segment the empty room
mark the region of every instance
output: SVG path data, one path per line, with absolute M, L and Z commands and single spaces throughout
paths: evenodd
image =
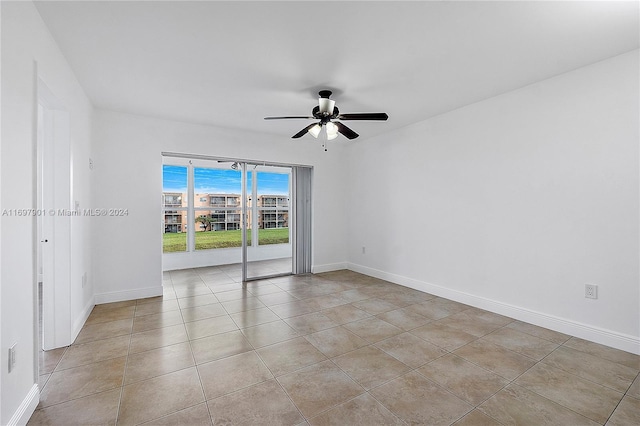
M 7 1 L 0 1 L 0 129 L 0 425 L 33 425 L 635 425 L 640 424 L 640 7 L 639 1 Z

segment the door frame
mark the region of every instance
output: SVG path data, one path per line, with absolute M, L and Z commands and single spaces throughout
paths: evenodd
M 249 276 L 248 267 L 249 261 L 249 252 L 250 248 L 259 247 L 259 217 L 261 209 L 257 202 L 259 197 L 258 186 L 260 181 L 258 177 L 259 173 L 267 173 L 280 174 L 276 171 L 255 171 L 258 166 L 274 167 L 286 169 L 290 169 L 288 190 L 289 204 L 288 209 L 290 219 L 293 215 L 293 207 L 295 196 L 292 191 L 293 186 L 292 181 L 294 177 L 294 168 L 295 166 L 251 161 L 247 160 L 242 164 L 244 180 L 248 179 L 248 173 L 252 173 L 251 182 L 251 188 L 247 187 L 246 182 L 243 182 L 243 200 L 248 200 L 249 190 L 253 201 L 250 208 L 247 203 L 243 203 L 243 213 L 244 221 L 243 234 L 247 234 L 247 217 L 252 216 L 251 239 L 253 245 L 249 246 L 244 243 L 249 239 L 243 235 L 243 282 L 255 281 L 265 279 L 289 275 L 294 274 L 295 256 L 294 258 L 295 245 L 293 240 L 295 221 L 290 220 L 288 228 L 289 232 L 289 240 L 291 263 L 290 272 L 263 275 Z M 254 166 L 250 172 L 247 166 Z M 249 216 L 249 210 L 252 212 Z

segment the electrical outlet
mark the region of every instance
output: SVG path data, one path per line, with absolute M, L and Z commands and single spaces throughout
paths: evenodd
M 8 371 L 10 374 L 15 367 L 16 359 L 16 351 L 17 343 L 15 343 L 9 348 L 8 359 Z
M 365 246 L 362 246 L 362 254 L 366 254 L 366 250 Z
M 585 286 L 585 298 L 596 299 L 597 299 L 597 285 L 587 284 Z
M 87 279 L 87 273 L 85 273 L 87 272 L 83 273 L 82 278 L 82 287 L 83 289 L 86 285 Z

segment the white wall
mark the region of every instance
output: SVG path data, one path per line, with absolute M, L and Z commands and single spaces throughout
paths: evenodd
M 0 188 L 2 188 L 2 145 L 1 143 L 2 139 L 0 133 Z M 0 272 L 0 322 L 2 319 L 2 275 Z M 2 252 L 2 222 L 0 219 L 0 266 L 1 268 Z M 0 423 L 3 418 L 2 414 L 3 412 L 2 408 L 3 404 L 2 393 L 2 387 L 0 384 Z M 4 343 L 2 339 L 2 328 L 0 323 L 0 352 L 5 349 Z M 2 7 L 0 7 L 0 41 L 2 40 L 1 36 L 2 32 Z M 0 129 L 2 129 L 2 107 L 0 104 Z M 2 211 L 3 205 L 2 198 L 0 195 L 0 211 Z M 2 67 L 0 62 L 0 82 L 2 81 Z M 2 84 L 0 83 L 0 102 L 2 98 Z M 0 60 L 2 55 L 2 47 L 0 42 Z
M 639 115 L 638 50 L 432 118 L 417 124 L 350 147 L 349 239 L 348 258 L 351 268 L 626 350 L 640 353 L 639 236 Z M 584 299 L 585 283 L 599 285 L 599 299 Z
M 346 225 L 344 182 L 346 178 L 344 144 L 334 144 L 325 153 L 317 140 L 307 139 L 293 140 L 287 137 L 277 137 L 132 115 L 101 110 L 96 110 L 94 124 L 94 134 L 92 186 L 95 208 L 127 208 L 129 213 L 125 218 L 102 217 L 96 219 L 92 237 L 96 294 L 97 303 L 157 295 L 162 293 L 162 228 L 161 205 L 162 181 L 162 151 L 293 164 L 314 166 L 313 263 L 315 271 L 345 268 L 346 251 L 345 247 Z
M 2 73 L 1 190 L 2 209 L 35 208 L 35 178 L 36 172 L 35 141 L 37 125 L 37 75 L 41 78 L 69 111 L 71 122 L 71 150 L 73 169 L 72 193 L 82 206 L 90 204 L 87 161 L 89 149 L 90 127 L 92 108 L 65 60 L 31 2 L 1 2 L 2 35 Z M 0 278 L 2 282 L 1 315 L 1 413 L 0 424 L 26 422 L 38 401 L 35 348 L 35 260 L 36 254 L 35 217 L 2 216 L 0 221 L 2 229 Z M 91 305 L 92 290 L 90 281 L 82 290 L 81 273 L 91 269 L 90 259 L 86 254 L 88 221 L 75 217 L 72 226 L 72 238 L 76 245 L 71 254 L 71 317 L 73 322 L 82 323 L 85 307 Z M 7 348 L 17 342 L 17 361 L 15 370 L 7 374 Z

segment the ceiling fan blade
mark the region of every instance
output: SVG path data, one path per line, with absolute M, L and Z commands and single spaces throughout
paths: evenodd
M 283 116 L 279 117 L 266 117 L 263 119 L 268 120 L 287 119 L 316 119 L 315 117 L 311 116 Z
M 295 134 L 292 138 L 299 138 L 305 135 L 309 130 L 310 129 L 316 125 L 316 123 L 312 123 L 299 132 Z
M 339 122 L 338 122 L 333 123 L 337 126 L 339 132 L 349 139 L 354 139 L 358 137 L 359 135 L 345 125 Z
M 384 121 L 388 119 L 388 115 L 385 113 L 348 113 L 346 114 L 340 114 L 335 118 L 342 120 L 373 120 Z

